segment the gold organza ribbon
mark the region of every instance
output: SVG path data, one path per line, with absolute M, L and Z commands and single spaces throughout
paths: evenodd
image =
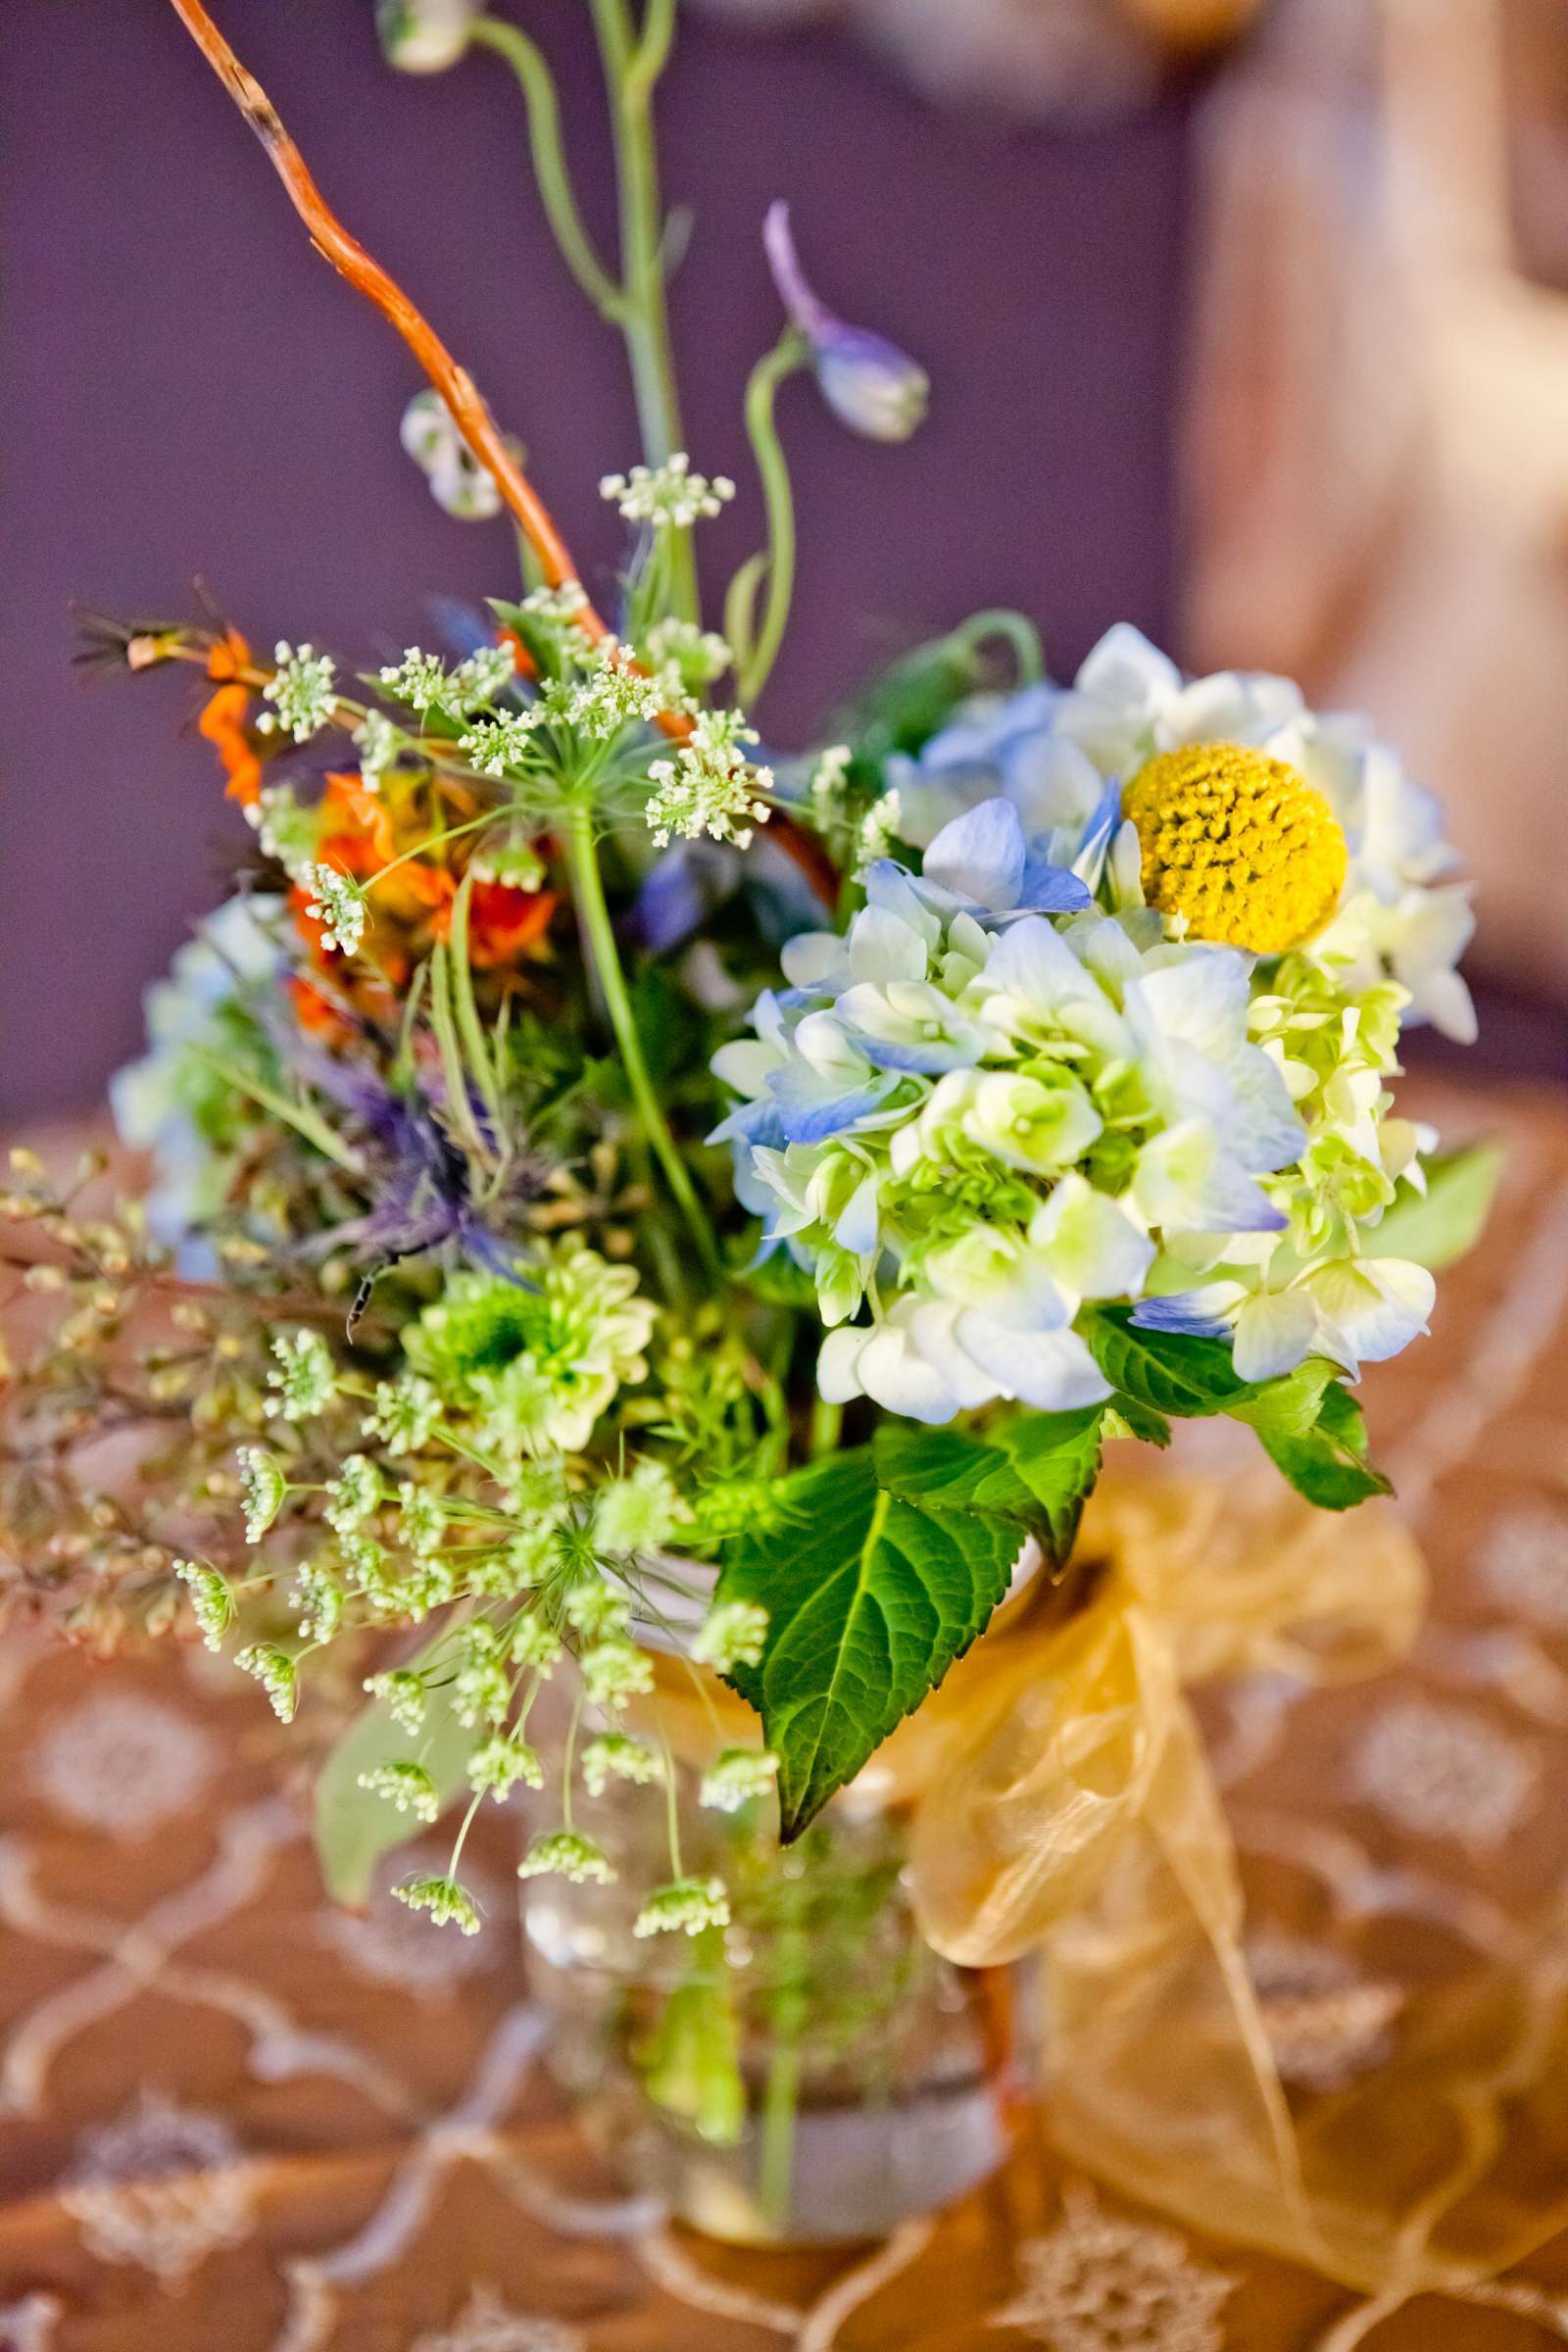
M 1395 2306 L 1429 2287 L 1454 2292 L 1499 2277 L 1568 2225 L 1568 2161 L 1518 2162 L 1508 2148 L 1568 2149 L 1568 2127 L 1552 2083 L 1568 2080 L 1568 1898 L 1519 1933 L 1511 1957 L 1420 1997 L 1384 2062 L 1345 2087 L 1291 2110 L 1246 1964 L 1242 1868 L 1187 1691 L 1207 1679 L 1272 1672 L 1317 1687 L 1392 1666 L 1412 1643 L 1426 1598 L 1422 1557 L 1392 1505 L 1374 1502 L 1343 1517 L 1312 1511 L 1270 1473 L 1197 1475 L 1161 1465 L 1107 1476 L 1089 1507 L 1071 1575 L 1058 1587 L 1037 1576 L 873 1759 L 842 1801 L 898 1806 L 910 1820 L 909 1887 L 922 1930 L 938 1952 L 968 1966 L 1038 1960 L 1050 2136 L 1088 2171 L 1215 2237 L 1271 2249 Z M 670 1677 L 659 1709 L 678 1750 L 699 1757 L 715 1740 L 712 1718 Z M 746 1710 L 724 1692 L 725 1737 L 745 1737 Z

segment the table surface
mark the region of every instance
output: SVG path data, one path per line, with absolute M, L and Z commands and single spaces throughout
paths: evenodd
M 1568 1109 L 1536 1096 L 1427 1091 L 1421 1105 L 1452 1140 L 1489 1131 L 1510 1146 L 1504 1194 L 1484 1246 L 1446 1279 L 1434 1336 L 1366 1381 L 1373 1437 L 1430 1557 L 1434 1610 L 1413 1658 L 1396 1677 L 1299 1695 L 1267 1679 L 1226 1694 L 1212 1747 L 1257 1909 L 1249 1934 L 1276 2059 L 1299 2121 L 1342 2118 L 1370 2180 L 1408 2168 L 1435 2116 L 1464 2141 L 1448 2241 L 1474 2245 L 1523 2212 L 1544 2243 L 1493 2281 L 1372 2296 L 1150 2212 L 1087 2177 L 1053 2144 L 1049 2094 L 1002 2175 L 952 2211 L 876 2248 L 832 2256 L 741 2256 L 708 2247 L 613 2193 L 541 2080 L 511 1906 L 506 1823 L 478 1856 L 495 1923 L 475 1941 L 437 1934 L 380 1894 L 362 1918 L 330 1911 L 319 1890 L 286 1739 L 228 1666 L 192 1647 L 106 1665 L 12 1633 L 0 1659 L 0 2352 L 997 2352 L 1033 2342 L 1064 2352 L 1519 2352 L 1568 2341 L 1568 1961 L 1561 1910 L 1568 1847 Z M 1453 2093 L 1443 2050 L 1457 2004 L 1487 2046 L 1486 2092 Z M 1380 2125 L 1377 2087 L 1398 2076 L 1402 2104 Z

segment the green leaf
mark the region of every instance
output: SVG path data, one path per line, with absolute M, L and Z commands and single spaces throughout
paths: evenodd
M 902 1499 L 923 1510 L 982 1512 L 1004 1517 L 1035 1538 L 1052 1566 L 1062 1565 L 1070 1552 L 1085 1501 L 1101 1470 L 1102 1406 L 1056 1413 L 1025 1413 L 977 1439 L 950 1430 L 889 1423 L 873 1441 L 873 1460 L 879 1485 Z
M 1503 1148 L 1494 1144 L 1479 1144 L 1451 1153 L 1437 1155 L 1426 1163 L 1427 1187 L 1425 1197 L 1401 1181 L 1395 1199 L 1376 1228 L 1368 1231 L 1369 1253 L 1411 1260 L 1437 1272 L 1459 1258 L 1475 1245 L 1486 1222 L 1503 1163 Z
M 1088 1309 L 1077 1324 L 1104 1377 L 1121 1396 L 1161 1415 L 1180 1418 L 1209 1415 L 1231 1410 L 1236 1400 L 1253 1393 L 1236 1374 L 1229 1346 L 1216 1339 L 1134 1328 L 1128 1308 Z
M 424 1728 L 416 1735 L 399 1728 L 379 1701 L 368 1705 L 358 1714 L 331 1749 L 318 1775 L 315 1790 L 314 1837 L 325 1886 L 333 1899 L 357 1907 L 368 1899 L 378 1860 L 418 1834 L 420 1825 L 380 1797 L 358 1787 L 359 1775 L 411 1755 L 425 1767 L 445 1804 L 463 1788 L 473 1737 L 451 1713 L 445 1689 L 429 1690 Z M 408 1663 L 416 1671 L 428 1668 L 450 1642 L 443 1634 Z
M 1126 1435 L 1163 1449 L 1170 1446 L 1172 1435 L 1169 1421 L 1163 1414 L 1121 1393 L 1112 1397 L 1106 1411 L 1123 1425 L 1118 1429 L 1105 1424 L 1102 1435 L 1108 1437 Z
M 1392 1490 L 1388 1480 L 1368 1464 L 1364 1421 L 1359 1405 L 1341 1383 L 1334 1381 L 1324 1390 L 1314 1421 L 1305 1432 L 1292 1432 L 1266 1420 L 1252 1419 L 1261 1443 L 1283 1475 L 1308 1501 L 1328 1510 L 1345 1510 Z
M 1250 1388 L 1223 1408 L 1231 1416 L 1246 1422 L 1262 1433 L 1267 1430 L 1285 1439 L 1308 1435 L 1316 1423 L 1326 1389 L 1338 1379 L 1338 1367 L 1326 1358 L 1309 1356 L 1292 1371 Z
M 977 1637 L 1005 1591 L 1019 1546 L 1017 1519 L 998 1513 L 951 1508 L 918 1508 L 879 1486 L 870 1449 L 860 1448 L 814 1463 L 778 1484 L 767 1527 L 751 1530 L 728 1548 L 716 1591 L 719 1601 L 751 1600 L 766 1608 L 770 1624 L 761 1665 L 735 1671 L 733 1686 L 761 1715 L 767 1746 L 778 1755 L 781 1834 L 792 1841 Z

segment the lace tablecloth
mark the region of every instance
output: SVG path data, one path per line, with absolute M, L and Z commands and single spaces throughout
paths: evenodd
M 1509 2214 L 1564 2215 L 1562 2230 L 1490 2282 L 1372 2297 L 1137 2207 L 1053 2148 L 1049 2096 L 1004 2174 L 954 2211 L 859 2255 L 750 2257 L 709 2249 L 612 2193 L 540 2079 L 511 1905 L 508 1824 L 490 1825 L 491 1928 L 475 1941 L 435 1933 L 381 1894 L 362 1918 L 330 1911 L 319 1892 L 286 1741 L 245 1683 L 198 1649 L 104 1665 L 11 1635 L 0 1652 L 0 2352 L 994 2352 L 1036 2343 L 1063 2352 L 1520 2352 L 1568 2341 L 1568 1945 L 1562 1923 L 1568 1805 L 1568 1115 L 1539 1099 L 1427 1095 L 1447 1135 L 1501 1133 L 1511 1148 L 1504 1197 L 1483 1249 L 1446 1280 L 1435 1336 L 1366 1383 L 1373 1435 L 1431 1557 L 1435 1607 L 1413 1662 L 1394 1679 L 1305 1694 L 1268 1678 L 1230 1690 L 1212 1732 L 1254 1904 L 1248 1952 L 1278 2065 L 1299 2116 L 1343 2132 L 1346 2181 L 1409 2180 L 1408 2206 L 1443 2203 L 1450 2248 L 1505 2237 Z

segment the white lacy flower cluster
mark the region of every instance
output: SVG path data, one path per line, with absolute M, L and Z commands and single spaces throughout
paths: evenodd
M 1413 1011 L 1468 1035 L 1469 1000 L 1451 965 L 1470 928 L 1463 891 L 1439 879 L 1449 863 L 1433 805 L 1355 722 L 1313 715 L 1287 680 L 1227 675 L 1189 683 L 1134 630 L 1103 640 L 1069 690 L 1044 686 L 967 712 L 898 773 L 901 840 L 924 847 L 920 872 L 876 859 L 848 935 L 807 934 L 784 950 L 785 992 L 764 995 L 752 1015 L 757 1038 L 722 1048 L 714 1068 L 743 1100 L 716 1133 L 734 1143 L 740 1199 L 813 1278 L 826 1325 L 818 1384 L 830 1401 L 865 1395 L 889 1410 L 935 1423 L 999 1397 L 1060 1410 L 1109 1394 L 1076 1322 L 1087 1301 L 1132 1301 L 1142 1325 L 1231 1337 L 1241 1376 L 1265 1380 L 1320 1353 L 1349 1370 L 1398 1351 L 1426 1323 L 1434 1289 L 1425 1268 L 1377 1254 L 1377 1226 L 1401 1175 L 1418 1184 L 1425 1135 L 1388 1112 L 1399 1020 Z M 1337 906 L 1317 934 L 1268 958 L 1196 939 L 1143 904 L 1139 835 L 1120 815 L 1120 789 L 1153 754 L 1188 744 L 1243 744 L 1290 760 L 1328 800 L 1347 838 L 1348 873 Z

